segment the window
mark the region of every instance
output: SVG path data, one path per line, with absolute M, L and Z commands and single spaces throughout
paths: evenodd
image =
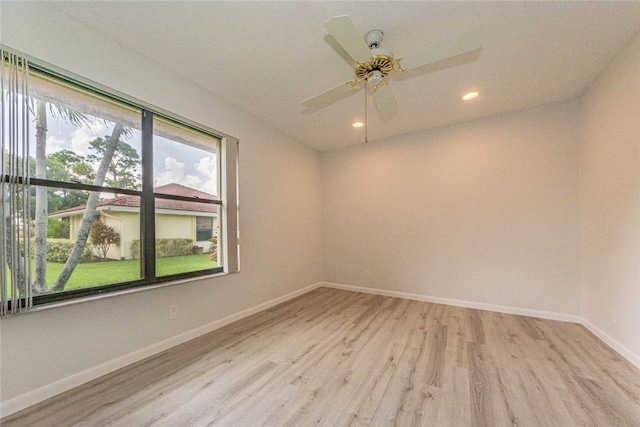
M 16 310 L 17 305 L 28 306 L 172 280 L 238 270 L 236 160 L 237 140 L 164 112 L 158 112 L 36 66 L 3 51 L 2 86 L 2 170 L 1 179 L 3 200 L 12 202 L 2 209 L 3 246 L 0 250 L 3 314 Z M 4 245 L 13 238 L 18 244 Z
M 214 217 L 204 217 L 196 217 L 196 242 L 210 241 L 213 236 L 214 224 Z

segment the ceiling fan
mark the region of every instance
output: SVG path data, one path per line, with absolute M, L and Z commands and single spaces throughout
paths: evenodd
M 330 19 L 324 25 L 328 32 L 339 43 L 349 56 L 355 60 L 355 78 L 332 88 L 303 102 L 304 107 L 313 110 L 323 107 L 358 90 L 361 82 L 365 82 L 370 87 L 379 109 L 383 116 L 393 116 L 397 111 L 397 103 L 388 83 L 388 76 L 393 72 L 399 72 L 414 69 L 479 50 L 481 46 L 482 37 L 480 31 L 476 29 L 440 43 L 430 46 L 406 58 L 395 58 L 391 51 L 381 48 L 380 44 L 383 38 L 383 31 L 376 29 L 370 30 L 363 38 L 349 16 L 340 16 Z

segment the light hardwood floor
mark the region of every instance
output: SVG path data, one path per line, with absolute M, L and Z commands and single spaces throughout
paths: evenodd
M 321 288 L 269 309 L 26 409 L 3 420 L 2 426 L 116 425 L 121 426 L 335 426 L 363 425 L 430 426 L 640 426 L 640 370 L 630 364 L 580 325 L 337 290 Z

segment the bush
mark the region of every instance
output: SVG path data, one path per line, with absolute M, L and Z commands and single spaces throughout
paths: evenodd
M 64 219 L 48 218 L 48 223 L 47 238 L 53 238 L 68 239 L 70 234 L 70 222 L 68 219 Z
M 133 240 L 131 246 L 132 259 L 140 259 L 140 240 Z
M 47 241 L 47 262 L 60 263 L 65 263 L 69 257 L 74 246 L 75 242 L 68 239 L 54 238 L 49 238 Z M 93 259 L 92 249 L 93 249 L 91 244 L 87 243 L 83 251 L 79 262 L 82 263 L 91 262 Z M 35 240 L 31 240 L 31 256 L 34 257 Z M 21 248 L 20 246 L 21 253 L 24 253 L 24 242 L 21 240 Z
M 101 257 L 103 261 L 107 260 L 107 256 L 110 248 L 114 245 L 120 245 L 120 236 L 114 228 L 100 221 L 94 221 L 89 234 L 89 240 L 93 245 L 95 252 Z
M 47 239 L 47 262 L 62 263 L 66 262 L 70 255 L 75 243 L 68 239 Z M 82 263 L 90 262 L 93 260 L 92 245 L 87 243 L 83 251 L 79 262 Z
M 184 238 L 180 238 L 178 239 L 157 239 L 160 243 L 156 243 L 157 248 L 158 247 L 161 242 L 162 244 L 166 241 L 165 247 L 161 253 L 156 249 L 158 257 L 166 257 L 186 255 L 192 254 L 193 240 Z
M 156 239 L 156 257 L 159 258 L 177 256 L 188 255 L 192 254 L 193 243 L 193 239 L 181 238 L 175 238 L 171 239 L 164 238 L 160 239 Z M 140 259 L 140 240 L 133 240 L 131 246 L 132 257 L 135 259 Z

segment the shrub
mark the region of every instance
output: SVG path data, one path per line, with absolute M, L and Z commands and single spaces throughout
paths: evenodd
M 180 239 L 159 239 L 162 240 L 168 240 L 172 243 L 169 246 L 168 250 L 164 256 L 176 256 L 187 255 L 192 254 L 193 240 L 191 239 L 182 238 Z
M 93 245 L 96 252 L 102 259 L 103 261 L 107 259 L 107 255 L 111 246 L 120 244 L 120 236 L 114 228 L 100 221 L 95 221 L 92 225 L 89 235 L 89 239 Z
M 49 238 L 47 241 L 47 262 L 60 263 L 66 262 L 70 255 L 75 243 L 69 239 L 53 238 Z M 93 259 L 92 251 L 93 249 L 91 244 L 87 243 L 83 251 L 79 262 L 82 263 L 91 262 Z M 35 241 L 31 239 L 31 256 L 34 256 Z M 21 240 L 21 253 L 24 253 L 24 242 Z
M 70 222 L 68 219 L 64 219 L 48 218 L 47 238 L 57 238 L 68 239 L 70 234 Z
M 209 252 L 213 254 L 213 253 L 217 253 L 218 239 L 218 237 L 217 236 L 213 236 L 209 241 L 211 244 L 209 248 Z
M 133 240 L 131 246 L 132 259 L 140 259 L 140 240 Z
M 193 239 L 181 238 L 175 238 L 171 239 L 165 238 L 160 239 L 156 239 L 155 249 L 157 258 L 187 255 L 192 254 L 193 243 Z M 132 257 L 135 259 L 140 259 L 140 240 L 133 240 L 131 246 Z
M 75 243 L 68 239 L 47 239 L 47 262 L 63 263 L 66 262 L 70 255 Z M 79 262 L 82 263 L 91 262 L 93 258 L 92 253 L 92 244 L 87 243 L 83 251 Z

